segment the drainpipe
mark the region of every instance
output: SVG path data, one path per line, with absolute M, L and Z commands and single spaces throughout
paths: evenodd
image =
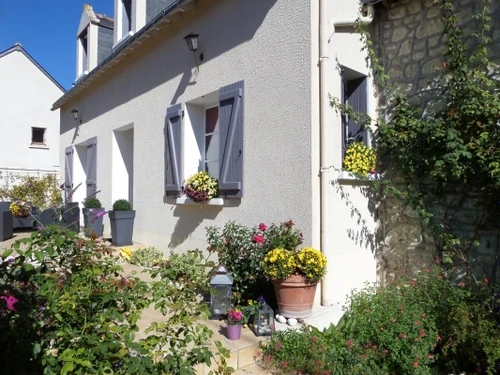
M 327 151 L 330 145 L 330 133 L 328 123 L 329 118 L 328 111 L 329 106 L 328 93 L 328 83 L 331 82 L 330 78 L 330 59 L 328 53 L 328 48 L 329 40 L 335 32 L 335 27 L 339 27 L 354 26 L 357 20 L 365 25 L 373 21 L 374 13 L 374 9 L 373 5 L 366 5 L 367 13 L 358 18 L 346 19 L 328 19 L 328 0 L 319 0 L 319 22 L 320 26 L 319 41 L 319 57 L 320 101 L 320 156 L 321 212 L 320 214 L 321 248 L 324 254 L 328 256 L 333 245 L 330 237 L 331 227 L 330 215 L 327 210 L 330 206 L 332 192 L 331 185 L 331 167 L 329 166 L 328 153 Z M 333 278 L 331 273 L 327 273 L 322 282 L 321 293 L 321 305 L 326 306 L 334 305 L 333 294 Z

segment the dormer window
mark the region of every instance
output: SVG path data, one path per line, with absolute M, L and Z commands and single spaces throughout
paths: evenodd
M 115 34 L 114 47 L 116 47 L 139 30 L 145 25 L 146 17 L 146 0 L 115 0 Z
M 89 69 L 88 58 L 88 28 L 85 28 L 79 36 L 78 39 L 78 55 L 77 57 L 78 61 L 77 72 L 77 76 L 81 76 L 83 74 L 87 73 Z

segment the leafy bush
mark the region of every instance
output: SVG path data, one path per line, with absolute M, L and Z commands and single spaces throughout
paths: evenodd
M 208 252 L 217 253 L 219 261 L 225 266 L 234 279 L 233 289 L 233 299 L 237 304 L 263 294 L 269 301 L 274 295 L 264 275 L 262 267 L 262 261 L 266 253 L 271 250 L 277 248 L 292 250 L 303 242 L 302 233 L 294 229 L 294 222 L 290 220 L 279 224 L 273 224 L 268 227 L 263 223 L 252 228 L 230 221 L 222 228 L 212 226 L 207 228 L 207 241 L 209 245 Z
M 84 202 L 84 207 L 88 209 L 95 208 L 102 208 L 102 204 L 101 204 L 100 200 L 94 197 L 89 197 L 91 198 L 87 198 Z
M 28 202 L 32 202 L 33 206 L 39 207 L 42 210 L 62 203 L 62 197 L 58 179 L 56 175 L 46 175 L 42 177 L 34 177 L 16 174 L 17 175 L 4 175 L 0 174 L 0 198 L 11 201 L 18 200 Z
M 175 253 L 171 252 L 169 258 L 164 263 L 160 271 L 162 278 L 174 281 L 183 280 L 183 281 L 193 285 L 198 289 L 202 291 L 209 291 L 210 287 L 209 281 L 209 276 L 207 270 L 211 269 L 215 266 L 214 262 L 209 261 L 204 257 L 202 251 L 198 250 L 191 250 L 185 253 Z
M 132 207 L 130 203 L 125 199 L 119 199 L 113 203 L 113 211 L 131 211 L 132 209 Z
M 463 281 L 458 284 L 452 282 L 455 278 L 451 271 L 443 272 L 437 267 L 431 270 L 426 268 L 416 275 L 405 275 L 398 281 L 383 287 L 370 286 L 360 291 L 353 292 L 345 314 L 337 326 L 332 326 L 323 332 L 311 327 L 291 332 L 274 332 L 268 345 L 263 346 L 264 361 L 269 367 L 286 368 L 291 373 L 303 372 L 313 374 L 322 374 L 329 370 L 334 374 L 368 374 L 372 375 L 395 374 L 429 374 L 433 371 L 440 373 L 484 373 L 490 375 L 497 374 L 497 367 L 500 360 L 500 326 L 488 305 L 490 301 L 486 283 L 474 284 Z
M 0 347 L 8 347 L 9 351 L 0 351 L 0 363 L 3 373 L 16 374 L 129 374 L 133 372 L 153 374 L 194 374 L 194 365 L 201 363 L 209 365 L 214 357 L 208 345 L 212 332 L 197 321 L 208 316 L 208 309 L 201 303 L 195 287 L 179 279 L 175 283 L 165 279 L 147 283 L 138 278 L 123 277 L 121 267 L 117 265 L 110 249 L 101 244 L 82 239 L 72 232 L 50 227 L 42 232 L 34 232 L 30 238 L 17 241 L 11 250 L 4 252 L 0 266 Z M 167 317 L 159 323 L 153 323 L 146 331 L 147 337 L 137 340 L 134 333 L 138 331 L 137 323 L 143 310 L 151 304 Z M 227 372 L 224 359 L 229 354 L 217 344 L 217 353 L 222 355 L 218 373 Z
M 152 267 L 157 265 L 161 262 L 164 257 L 162 252 L 154 247 L 145 247 L 147 248 L 138 249 L 133 252 L 129 259 L 129 263 L 145 267 Z

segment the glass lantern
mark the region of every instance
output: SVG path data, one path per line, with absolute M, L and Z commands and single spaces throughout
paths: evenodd
M 211 294 L 210 305 L 210 310 L 213 317 L 218 317 L 226 312 L 231 306 L 231 291 L 233 282 L 233 278 L 228 274 L 227 269 L 222 265 L 217 266 L 215 275 L 211 278 L 210 282 L 210 286 L 213 290 Z
M 250 327 L 256 336 L 270 335 L 274 327 L 274 312 L 268 304 L 264 302 L 255 312 L 255 314 L 253 318 L 253 322 Z

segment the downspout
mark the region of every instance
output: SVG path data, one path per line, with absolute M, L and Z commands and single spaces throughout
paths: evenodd
M 321 233 L 320 238 L 322 252 L 328 256 L 333 245 L 330 237 L 331 227 L 330 214 L 327 213 L 330 205 L 332 190 L 330 185 L 332 178 L 330 177 L 331 169 L 327 152 L 330 142 L 330 134 L 328 124 L 329 117 L 328 112 L 329 105 L 328 90 L 329 75 L 331 70 L 330 65 L 330 58 L 328 54 L 328 47 L 329 41 L 335 32 L 335 27 L 339 27 L 354 26 L 357 21 L 363 24 L 367 24 L 372 22 L 374 15 L 374 9 L 373 5 L 366 5 L 366 15 L 361 15 L 357 18 L 347 19 L 328 19 L 328 0 L 319 0 L 319 22 L 320 26 L 319 39 L 319 68 L 320 90 L 320 184 L 321 188 L 320 197 L 320 229 Z M 335 301 L 333 299 L 333 288 L 332 275 L 328 273 L 322 281 L 321 292 L 321 304 L 324 306 L 332 305 Z

